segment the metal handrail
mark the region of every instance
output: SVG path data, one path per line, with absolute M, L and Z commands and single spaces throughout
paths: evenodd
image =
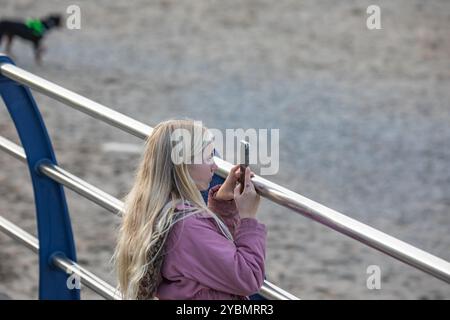
M 259 176 L 255 175 L 253 179 L 257 192 L 262 196 L 270 200 L 294 211 L 365 244 L 450 284 L 450 263 L 393 237 L 303 196 Z M 8 63 L 2 63 L 0 67 L 0 72 L 5 76 L 66 104 L 78 110 L 145 140 L 153 128 L 142 123 L 53 83 L 13 65 Z M 217 173 L 222 177 L 226 177 L 232 165 L 222 159 L 214 157 L 219 169 Z
M 149 126 L 142 123 L 116 111 L 73 92 L 22 69 L 12 64 L 6 63 L 2 63 L 0 67 L 3 75 L 19 83 L 23 84 L 78 110 L 100 120 L 142 139 L 146 139 L 153 129 Z
M 65 170 L 57 165 L 43 163 L 39 165 L 39 171 L 43 174 L 57 182 L 67 187 L 73 191 L 90 200 L 100 206 L 117 215 L 121 215 L 123 211 L 124 203 L 118 199 L 114 197 Z M 267 299 L 286 300 L 299 300 L 299 298 L 284 290 L 278 287 L 269 281 L 265 280 L 263 285 L 260 290 L 260 294 Z M 26 156 L 23 148 L 9 140 L 1 136 L 0 137 L 0 149 L 22 162 L 26 162 Z
M 64 185 L 74 191 L 111 212 L 118 215 L 122 212 L 123 204 L 121 201 L 98 188 L 88 183 L 82 179 L 61 168 L 59 165 L 42 163 L 39 167 L 40 172 L 57 182 Z M 1 136 L 0 137 L 0 149 L 22 162 L 26 163 L 26 156 L 23 148 L 9 140 Z
M 260 294 L 264 297 L 270 300 L 301 300 L 296 296 L 295 296 L 281 288 L 266 280 L 264 280 L 264 283 L 260 290 L 259 294 Z
M 74 275 L 80 279 L 81 283 L 106 299 L 111 300 L 121 300 L 122 298 L 121 294 L 114 288 L 106 282 L 89 271 L 66 257 L 55 255 L 52 260 L 53 265 L 67 273 L 69 275 Z M 39 246 L 38 239 L 24 230 L 14 224 L 8 220 L 1 216 L 0 217 L 0 231 L 6 234 L 12 238 L 20 242 L 35 253 L 38 254 L 39 250 Z

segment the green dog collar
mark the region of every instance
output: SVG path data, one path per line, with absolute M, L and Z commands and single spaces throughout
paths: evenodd
M 27 19 L 25 23 L 27 27 L 31 29 L 34 35 L 38 36 L 42 36 L 44 34 L 45 28 L 43 23 L 38 19 Z

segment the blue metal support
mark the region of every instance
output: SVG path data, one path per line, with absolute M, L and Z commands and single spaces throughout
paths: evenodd
M 73 237 L 70 218 L 63 188 L 60 184 L 39 173 L 39 165 L 43 163 L 57 164 L 52 145 L 42 118 L 38 108 L 29 89 L 7 78 L 0 74 L 0 93 L 14 123 L 25 152 L 33 186 L 35 200 L 39 245 L 39 299 L 49 299 L 80 300 L 80 290 L 67 285 L 68 275 L 53 265 L 53 257 L 56 255 L 65 256 L 76 263 L 76 252 Z M 15 64 L 9 57 L 0 55 L 0 64 L 7 63 Z

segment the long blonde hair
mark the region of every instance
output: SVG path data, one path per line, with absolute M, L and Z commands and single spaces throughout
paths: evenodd
M 233 240 L 230 231 L 220 218 L 208 209 L 198 189 L 189 174 L 186 162 L 174 161 L 172 133 L 177 129 L 186 130 L 191 133 L 192 143 L 182 145 L 191 150 L 182 150 L 193 157 L 202 152 L 212 141 L 209 131 L 192 120 L 168 120 L 157 125 L 147 139 L 145 149 L 136 172 L 134 184 L 126 197 L 122 224 L 119 230 L 118 239 L 113 259 L 118 278 L 118 286 L 125 299 L 153 299 L 161 279 L 160 271 L 163 260 L 165 241 L 170 230 L 175 223 L 188 215 L 180 215 L 174 208 L 179 203 L 184 203 L 188 202 L 191 208 L 189 215 L 199 212 L 206 212 L 213 217 L 223 234 L 231 241 Z

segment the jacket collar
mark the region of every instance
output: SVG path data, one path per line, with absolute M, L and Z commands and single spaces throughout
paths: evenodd
M 183 202 L 185 203 L 178 203 L 175 207 L 176 210 L 178 211 L 182 211 L 186 210 L 188 213 L 190 209 L 194 208 L 193 204 L 192 206 L 188 201 Z M 211 215 L 206 212 L 199 212 L 195 214 L 197 215 L 196 216 L 200 218 L 213 218 Z

